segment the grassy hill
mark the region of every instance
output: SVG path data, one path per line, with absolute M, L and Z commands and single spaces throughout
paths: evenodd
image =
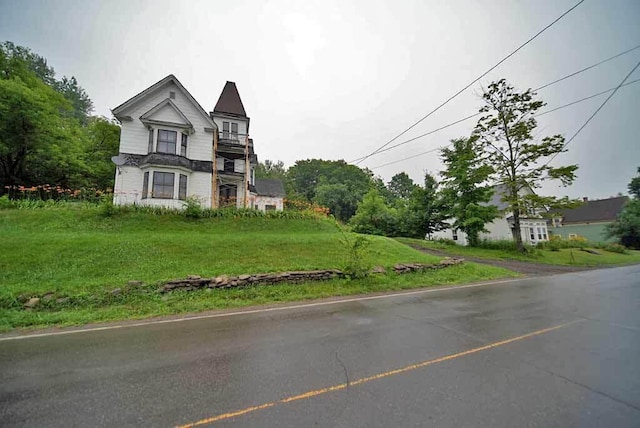
M 192 274 L 204 276 L 230 275 L 330 268 L 342 268 L 346 262 L 347 248 L 342 242 L 344 235 L 330 219 L 244 218 L 214 218 L 191 220 L 176 214 L 156 215 L 135 210 L 104 218 L 97 207 L 69 205 L 51 208 L 0 210 L 0 235 L 3 241 L 0 256 L 0 330 L 21 326 L 39 326 L 53 324 L 74 324 L 95 321 L 143 317 L 164 314 L 350 294 L 488 279 L 510 275 L 506 270 L 470 264 L 435 272 L 397 276 L 390 274 L 358 280 L 334 280 L 323 283 L 253 287 L 241 290 L 211 290 L 162 296 L 155 292 L 159 282 Z M 399 262 L 434 262 L 439 258 L 423 254 L 393 240 L 380 237 L 366 237 L 371 241 L 363 258 L 367 265 L 390 267 Z M 25 297 L 41 296 L 52 291 L 57 299 L 67 297 L 74 299 L 69 304 L 45 305 L 33 311 L 26 311 L 21 307 Z M 119 287 L 125 289 L 129 280 L 143 281 L 149 286 L 135 293 L 112 296 L 109 291 Z

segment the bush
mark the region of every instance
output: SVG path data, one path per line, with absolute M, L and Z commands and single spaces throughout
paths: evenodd
M 203 217 L 203 209 L 199 200 L 195 197 L 190 197 L 185 200 L 183 207 L 183 213 L 187 218 L 196 219 Z
M 605 245 L 602 249 L 606 251 L 611 252 L 622 254 L 628 254 L 628 252 L 626 248 L 622 245 L 614 243 L 615 244 L 609 244 Z
M 453 246 L 457 245 L 456 241 L 446 238 L 438 238 L 434 241 L 436 242 L 445 245 L 449 246 Z
M 13 208 L 15 207 L 14 203 L 10 200 L 8 194 L 7 196 L 6 194 L 1 197 L 0 198 L 0 209 L 8 209 Z

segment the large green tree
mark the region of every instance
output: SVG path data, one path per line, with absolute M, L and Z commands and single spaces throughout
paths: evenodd
M 460 138 L 451 141 L 453 147 L 441 149 L 441 158 L 446 168 L 441 174 L 444 179 L 442 185 L 442 196 L 447 202 L 449 217 L 454 219 L 453 228 L 463 231 L 467 235 L 469 246 L 477 246 L 479 242 L 479 233 L 486 231 L 485 224 L 491 222 L 498 214 L 497 207 L 488 204 L 493 194 L 493 189 L 488 183 L 489 178 L 494 171 L 483 159 L 482 148 L 478 141 L 478 135 L 467 138 Z
M 74 188 L 85 187 L 107 188 L 113 185 L 114 167 L 109 158 L 118 153 L 119 135 L 119 126 L 113 122 L 103 118 L 90 117 L 93 106 L 90 98 L 74 77 L 56 80 L 53 68 L 48 65 L 47 60 L 28 49 L 9 42 L 0 43 L 0 193 L 5 190 L 5 186 L 51 184 Z
M 418 186 L 414 182 L 409 176 L 406 172 L 401 172 L 394 175 L 389 182 L 387 186 L 389 191 L 392 196 L 393 200 L 399 200 L 408 201 L 410 198 L 413 192 Z
M 418 238 L 424 238 L 432 234 L 433 232 L 445 229 L 447 225 L 445 221 L 446 217 L 446 211 L 443 199 L 439 195 L 439 184 L 434 176 L 425 172 L 424 185 L 415 187 L 406 206 L 398 208 L 397 235 Z
M 381 196 L 375 187 L 367 193 L 359 204 L 355 215 L 350 220 L 350 224 L 354 232 L 377 235 L 388 235 L 392 234 L 395 227 L 396 218 L 394 209 L 386 205 L 385 199 Z
M 631 194 L 632 198 L 625 206 L 615 221 L 607 227 L 607 233 L 609 237 L 617 238 L 621 244 L 631 248 L 640 249 L 640 168 L 638 168 L 638 175 L 631 180 L 628 187 Z
M 503 79 L 496 82 L 491 83 L 483 95 L 484 106 L 480 110 L 482 115 L 477 124 L 474 132 L 488 155 L 486 159 L 487 163 L 495 169 L 498 183 L 503 185 L 507 192 L 502 196 L 513 216 L 514 224 L 512 232 L 516 246 L 520 251 L 524 250 L 521 234 L 520 218 L 524 213 L 551 207 L 558 208 L 562 206 L 562 200 L 552 197 L 543 197 L 531 192 L 520 192 L 527 188 L 533 190 L 540 187 L 545 180 L 558 180 L 565 186 L 571 184 L 575 178 L 577 165 L 554 167 L 549 165 L 549 160 L 564 150 L 564 137 L 559 134 L 538 139 L 534 134 L 537 124 L 534 115 L 545 103 L 535 99 L 535 93 L 530 89 L 519 93 Z
M 295 193 L 309 202 L 313 202 L 328 207 L 333 215 L 340 220 L 346 222 L 355 214 L 358 204 L 373 186 L 372 175 L 370 171 L 348 164 L 344 160 L 332 161 L 318 159 L 298 160 L 288 171 L 288 178 L 291 182 Z

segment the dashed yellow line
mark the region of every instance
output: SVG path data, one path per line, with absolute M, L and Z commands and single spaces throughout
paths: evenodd
M 222 420 L 228 419 L 272 407 L 279 404 L 284 404 L 300 400 L 307 399 L 331 392 L 337 391 L 387 377 L 407 372 L 435 364 L 506 345 L 511 343 L 547 333 L 555 330 L 560 329 L 584 320 L 581 319 L 539 330 L 519 336 L 471 349 L 461 352 L 414 364 L 404 367 L 366 377 L 353 381 L 348 384 L 344 383 L 320 389 L 310 391 L 297 395 L 284 398 L 277 401 L 271 402 L 256 406 L 250 407 L 240 410 L 219 415 L 183 425 L 178 426 L 175 428 L 188 428 L 213 423 Z

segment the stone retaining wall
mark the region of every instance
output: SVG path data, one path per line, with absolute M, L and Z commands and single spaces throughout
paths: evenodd
M 233 288 L 251 285 L 268 285 L 282 283 L 295 283 L 326 280 L 346 277 L 345 272 L 335 269 L 327 270 L 295 271 L 279 273 L 249 274 L 234 276 L 223 275 L 210 278 L 203 278 L 197 275 L 190 275 L 185 279 L 173 279 L 162 285 L 159 291 L 163 293 L 176 290 L 190 291 L 205 288 L 217 289 L 222 288 Z M 418 263 L 400 264 L 393 266 L 393 272 L 400 274 L 418 271 L 435 270 L 462 263 L 462 259 L 445 258 L 436 264 L 422 264 Z M 370 273 L 375 274 L 383 274 L 387 271 L 381 267 L 376 267 Z

